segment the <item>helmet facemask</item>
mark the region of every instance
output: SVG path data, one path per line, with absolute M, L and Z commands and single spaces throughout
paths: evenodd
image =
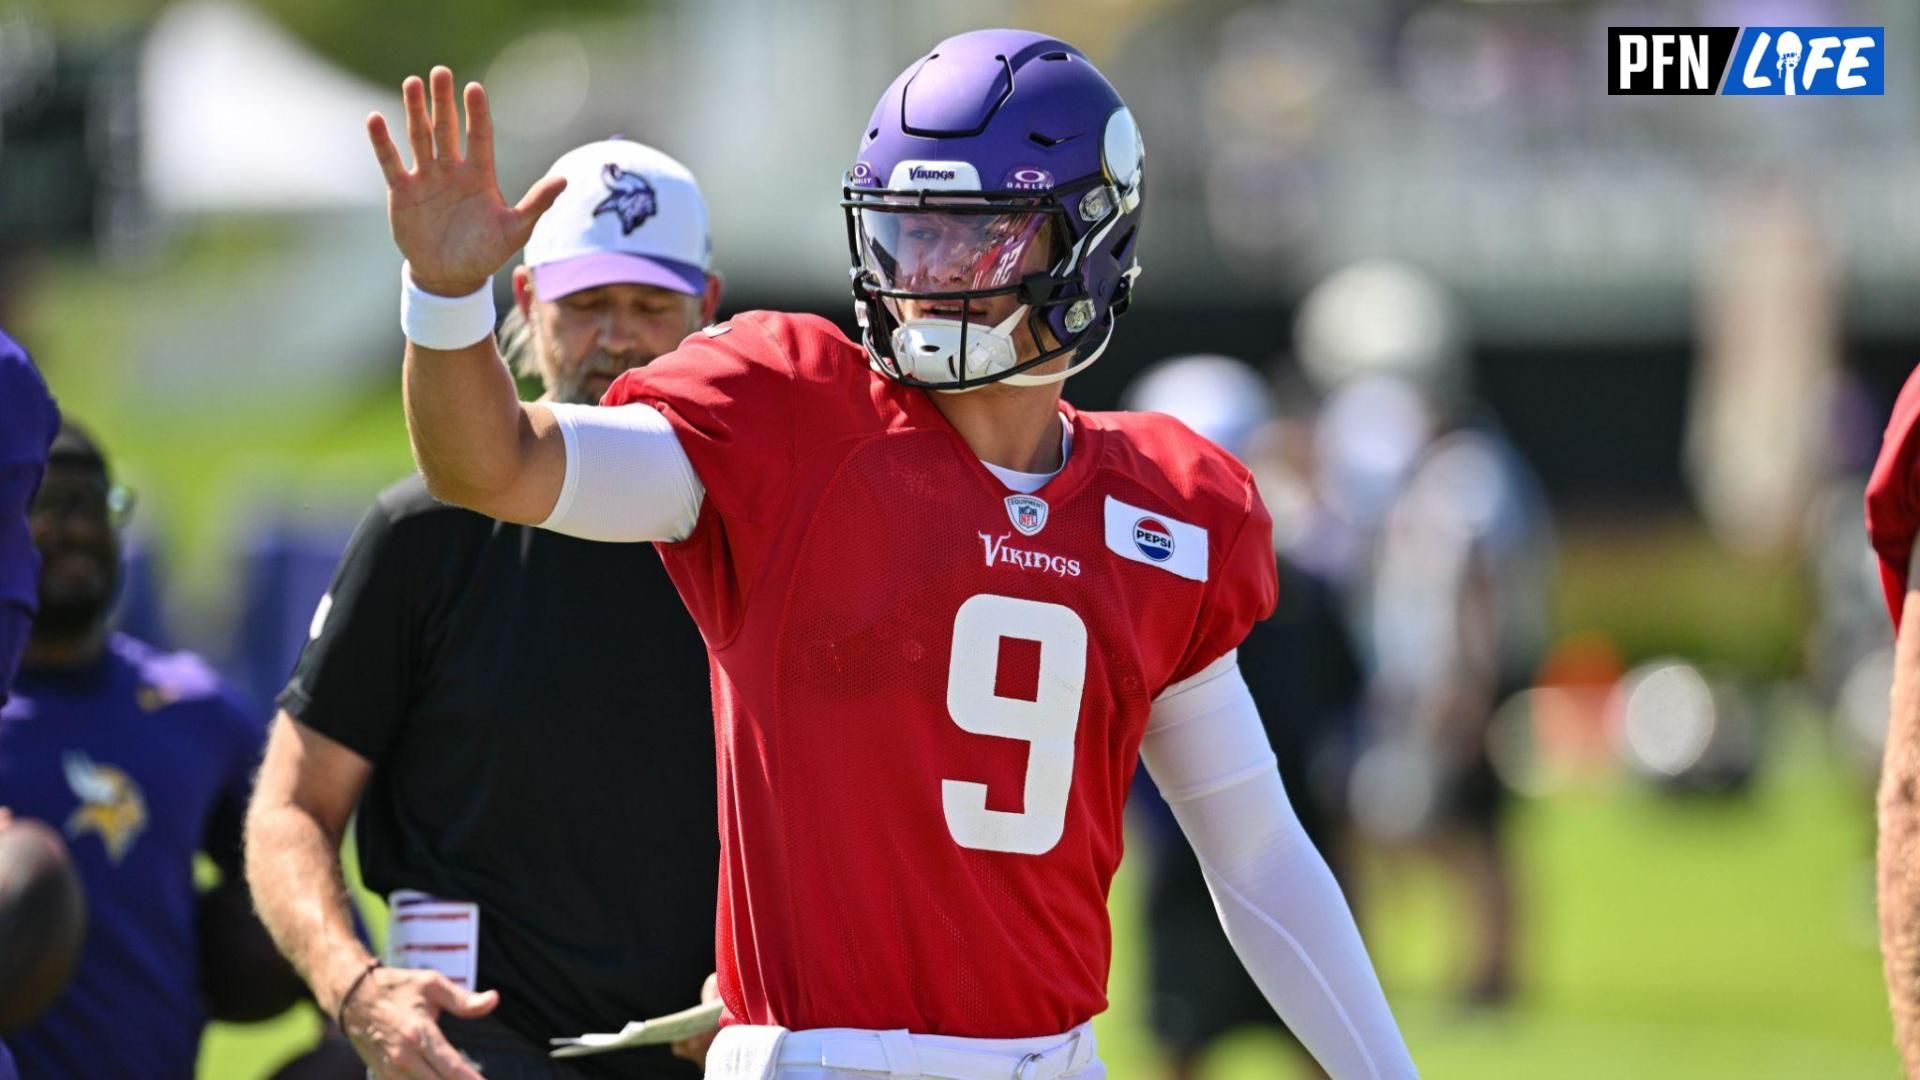
M 1070 244 L 1063 190 L 1032 196 L 970 191 L 879 190 L 848 186 L 845 199 L 857 310 L 873 367 L 891 379 L 922 388 L 959 392 L 998 382 L 1031 386 L 1059 381 L 1098 357 L 1112 331 L 1112 312 L 1096 322 L 1076 265 L 1099 229 Z M 1064 355 L 1078 360 L 1065 371 L 1040 375 L 1027 373 Z

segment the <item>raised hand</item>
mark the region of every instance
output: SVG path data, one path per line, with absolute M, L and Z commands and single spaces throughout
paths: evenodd
M 389 222 L 396 244 L 408 262 L 415 282 L 428 292 L 453 296 L 473 293 L 524 245 L 535 223 L 565 187 L 565 179 L 551 176 L 535 184 L 516 205 L 508 205 L 500 192 L 494 166 L 492 122 L 484 89 L 478 82 L 467 83 L 464 93 L 467 117 L 465 153 L 461 148 L 453 76 L 446 66 L 436 66 L 425 84 L 416 75 L 405 80 L 402 89 L 408 139 L 415 164 L 408 170 L 381 114 L 370 114 L 366 128 L 387 183 Z

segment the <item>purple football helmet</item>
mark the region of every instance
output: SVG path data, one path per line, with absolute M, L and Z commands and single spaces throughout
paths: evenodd
M 875 108 L 842 192 L 852 258 L 852 286 L 865 348 L 875 369 L 902 384 L 958 392 L 997 382 L 1034 386 L 1061 380 L 1098 358 L 1131 298 L 1141 208 L 1143 148 L 1134 118 L 1112 86 L 1077 49 L 1056 39 L 1020 30 L 985 30 L 949 37 L 895 79 Z M 1063 355 L 1070 358 L 1065 370 L 1044 375 L 1022 374 Z

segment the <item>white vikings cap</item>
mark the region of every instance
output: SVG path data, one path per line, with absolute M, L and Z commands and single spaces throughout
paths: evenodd
M 525 263 L 531 268 L 536 295 L 547 301 L 596 286 L 625 283 L 655 286 L 694 295 L 703 293 L 711 254 L 706 203 L 691 172 L 674 158 L 643 144 L 616 138 L 584 145 L 559 157 L 547 174 L 565 176 L 567 187 L 536 225 L 525 248 Z

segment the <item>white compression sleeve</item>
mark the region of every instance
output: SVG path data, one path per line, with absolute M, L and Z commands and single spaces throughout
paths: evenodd
M 562 491 L 552 512 L 540 527 L 580 538 L 599 541 L 681 541 L 692 535 L 706 491 L 665 416 L 651 406 L 640 404 L 605 407 L 569 404 L 548 404 L 562 434 L 567 464 Z
M 1272 750 L 1232 651 L 1200 673 L 1165 690 L 1154 702 L 1140 753 L 1198 857 L 1227 935 L 1248 973 L 1286 1023 L 1334 1080 L 1396 1080 L 1417 1074 L 1344 897 L 1323 860 L 1304 833 L 1283 789 Z

